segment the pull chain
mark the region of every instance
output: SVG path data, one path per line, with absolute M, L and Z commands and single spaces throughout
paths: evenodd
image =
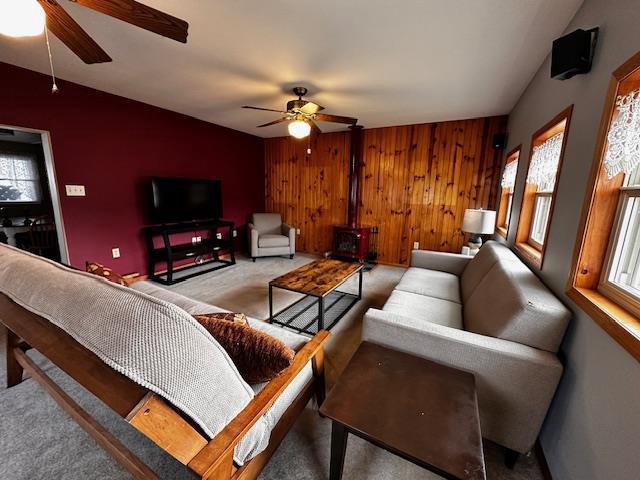
M 56 83 L 56 79 L 54 71 L 53 63 L 50 45 L 48 32 L 48 28 L 45 24 L 45 36 L 47 48 L 50 67 L 53 84 L 52 85 L 52 94 L 58 93 L 59 90 Z

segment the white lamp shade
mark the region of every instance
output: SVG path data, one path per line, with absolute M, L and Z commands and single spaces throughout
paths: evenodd
M 290 134 L 294 137 L 299 139 L 307 137 L 310 133 L 311 127 L 307 122 L 300 120 L 295 120 L 288 124 L 288 130 Z
M 493 234 L 495 230 L 496 212 L 491 210 L 475 209 L 466 209 L 461 230 L 468 233 L 477 234 Z
M 36 0 L 0 0 L 0 34 L 15 37 L 35 36 L 43 33 L 45 25 L 45 13 L 43 9 Z

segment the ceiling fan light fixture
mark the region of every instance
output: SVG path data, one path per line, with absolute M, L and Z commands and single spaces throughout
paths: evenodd
M 41 35 L 44 30 L 46 21 L 45 12 L 37 0 L 0 0 L 0 34 L 15 37 L 24 37 Z
M 290 122 L 288 126 L 288 130 L 290 135 L 296 138 L 301 139 L 309 136 L 311 130 L 311 126 L 306 122 L 302 120 L 295 120 Z

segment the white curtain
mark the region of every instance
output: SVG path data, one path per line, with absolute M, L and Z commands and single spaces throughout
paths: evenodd
M 41 199 L 37 161 L 35 155 L 24 153 L 8 152 L 0 151 L 0 202 L 39 202 Z
M 538 192 L 552 192 L 554 188 L 562 147 L 564 133 L 562 132 L 549 138 L 542 144 L 534 148 L 527 177 L 527 183 L 536 185 Z
M 506 164 L 504 168 L 501 184 L 501 187 L 508 190 L 513 193 L 514 189 L 517 171 L 518 161 L 514 160 Z
M 617 96 L 615 118 L 611 125 L 607 137 L 608 144 L 605 154 L 604 163 L 609 179 L 620 173 L 631 174 L 634 169 L 640 162 L 640 89 L 623 96 Z

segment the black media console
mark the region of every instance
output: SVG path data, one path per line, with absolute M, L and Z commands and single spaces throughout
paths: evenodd
M 236 264 L 234 242 L 236 234 L 233 222 L 222 220 L 202 220 L 149 226 L 143 228 L 148 251 L 148 275 L 150 279 L 166 285 L 171 285 L 195 276 Z M 197 242 L 171 244 L 171 236 L 173 235 L 206 230 L 207 235 Z M 166 263 L 166 272 L 160 272 L 156 273 L 155 268 L 158 263 Z M 177 267 L 173 264 L 187 259 L 192 259 L 194 263 Z M 162 246 L 158 248 L 153 240 L 159 237 L 162 239 Z M 221 259 L 219 254 L 228 253 L 229 259 Z M 204 268 L 203 265 L 213 264 L 210 268 Z M 197 270 L 184 274 L 184 272 L 193 269 Z

